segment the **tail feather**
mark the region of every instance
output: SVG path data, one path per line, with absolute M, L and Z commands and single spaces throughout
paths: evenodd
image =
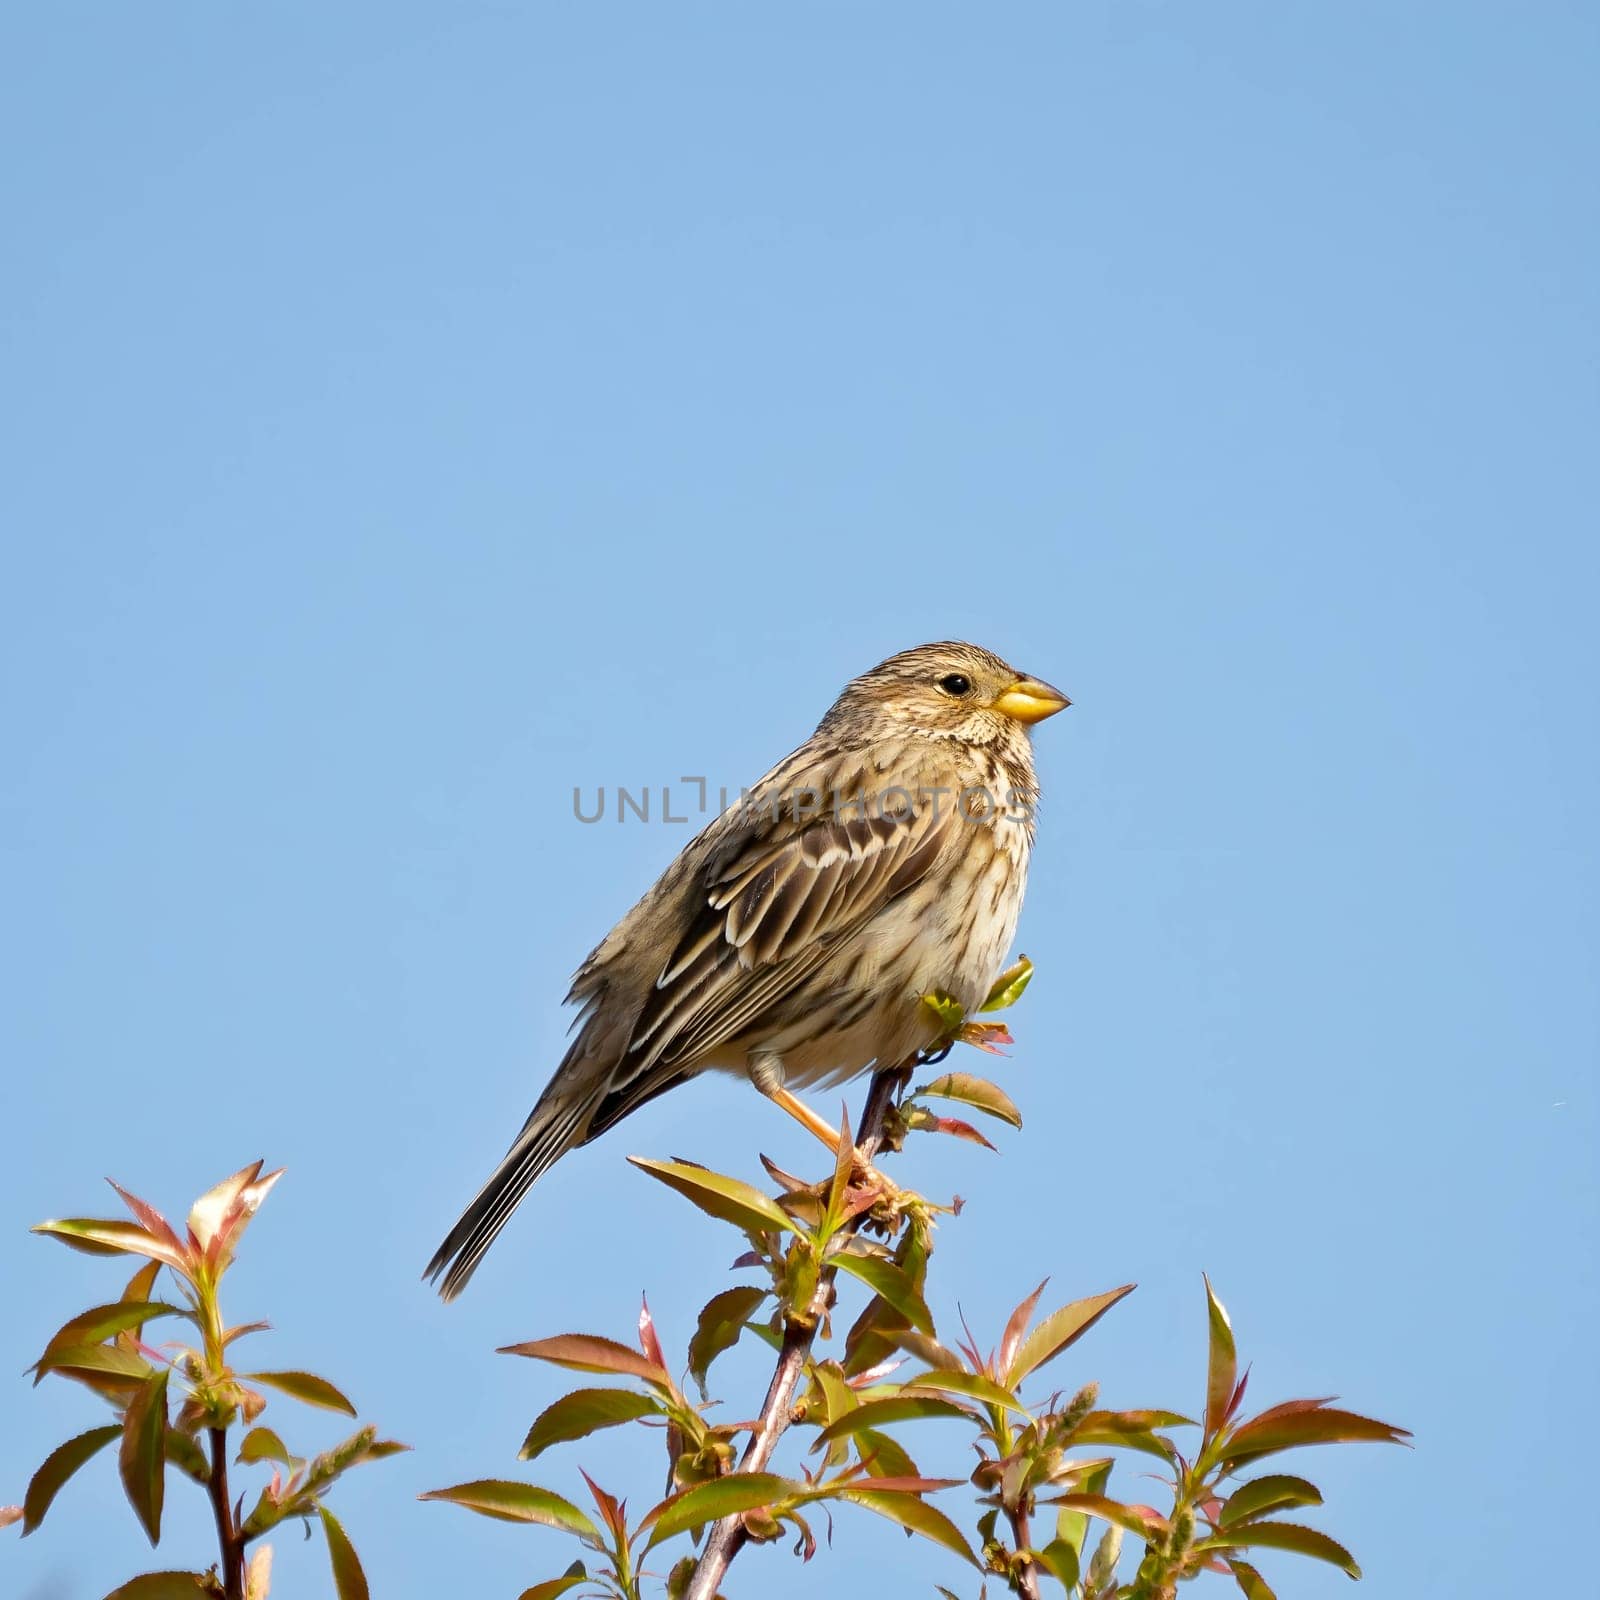
M 435 1253 L 423 1277 L 432 1282 L 444 1275 L 438 1291 L 446 1302 L 453 1300 L 467 1284 L 481 1259 L 533 1184 L 562 1155 L 584 1141 L 594 1105 L 593 1100 L 569 1099 L 536 1108 L 510 1150 Z

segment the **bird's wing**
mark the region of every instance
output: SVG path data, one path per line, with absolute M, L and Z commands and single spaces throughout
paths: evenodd
M 731 835 L 714 850 L 696 888 L 697 904 L 686 931 L 656 978 L 620 1063 L 612 1091 L 651 1092 L 660 1070 L 680 1068 L 751 1029 L 761 1016 L 803 984 L 847 938 L 928 873 L 960 823 L 953 795 L 911 783 L 851 805 L 857 789 L 839 790 L 793 778 L 777 789 L 777 775 L 752 795 Z M 806 794 L 822 795 L 822 814 L 809 814 Z

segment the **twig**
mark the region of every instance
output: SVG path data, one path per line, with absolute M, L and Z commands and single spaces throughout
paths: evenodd
M 836 1267 L 823 1267 L 804 1322 L 793 1318 L 786 1323 L 778 1360 L 756 1427 L 743 1453 L 738 1470 L 746 1474 L 764 1470 L 780 1438 L 789 1425 L 794 1397 L 832 1294 Z M 731 1515 L 713 1525 L 686 1592 L 685 1600 L 714 1600 L 729 1564 L 748 1538 L 740 1515 Z M 855 1137 L 861 1156 L 870 1162 L 884 1139 L 886 1117 L 915 1062 L 909 1062 L 874 1074 Z M 854 1232 L 863 1218 L 851 1218 L 840 1230 L 841 1235 Z
M 1018 1563 L 1016 1574 L 1017 1592 L 1027 1600 L 1040 1600 L 1038 1568 L 1033 1560 Z M 1025 1508 L 1007 1514 L 1012 1531 L 1015 1549 L 1019 1552 L 1029 1549 L 1031 1540 L 1029 1514 Z
M 209 1430 L 211 1447 L 211 1468 L 208 1483 L 218 1537 L 225 1594 L 228 1600 L 246 1600 L 245 1581 L 244 1543 L 234 1526 L 233 1512 L 230 1505 L 227 1469 L 228 1442 L 226 1428 L 216 1427 Z

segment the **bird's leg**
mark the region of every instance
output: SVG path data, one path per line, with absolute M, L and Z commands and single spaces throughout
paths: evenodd
M 758 1090 L 784 1110 L 810 1132 L 832 1152 L 837 1152 L 839 1144 L 839 1131 L 784 1087 L 785 1074 L 781 1056 L 772 1051 L 756 1050 L 749 1053 L 748 1074 Z

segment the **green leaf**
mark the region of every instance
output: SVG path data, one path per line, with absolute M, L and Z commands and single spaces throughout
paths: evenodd
M 850 1251 L 838 1251 L 828 1257 L 828 1263 L 863 1282 L 917 1330 L 931 1336 L 934 1331 L 932 1316 L 923 1298 L 906 1272 L 893 1262 L 882 1257 L 857 1254 Z
M 1058 1538 L 1034 1552 L 1040 1563 L 1063 1587 L 1070 1596 L 1074 1593 L 1080 1575 L 1079 1550 L 1064 1540 Z
M 1025 956 L 1021 956 L 1015 964 L 999 975 L 983 1003 L 978 1008 L 980 1013 L 988 1013 L 1008 1008 L 1019 999 L 1031 980 L 1034 969 L 1033 963 Z
M 689 1370 L 704 1395 L 710 1365 L 720 1355 L 736 1344 L 748 1320 L 766 1299 L 769 1291 L 753 1285 L 741 1285 L 723 1291 L 713 1297 L 702 1310 L 688 1350 Z
M 319 1504 L 317 1508 L 324 1530 L 338 1600 L 369 1600 L 368 1583 L 356 1552 L 340 1523 L 326 1507 Z
M 315 1407 L 343 1413 L 352 1417 L 357 1415 L 356 1409 L 350 1400 L 328 1380 L 304 1371 L 289 1370 L 284 1371 L 255 1372 L 240 1375 L 248 1381 L 260 1383 Z
M 663 1414 L 661 1405 L 652 1398 L 629 1390 L 594 1388 L 574 1391 L 557 1400 L 540 1415 L 528 1433 L 519 1454 L 521 1459 L 531 1460 L 554 1444 L 583 1438 L 598 1430 L 623 1424 L 645 1416 Z
M 1361 1578 L 1361 1570 L 1347 1550 L 1324 1533 L 1302 1525 L 1272 1521 L 1262 1521 L 1231 1528 L 1224 1533 L 1197 1543 L 1193 1548 L 1203 1551 L 1259 1547 L 1285 1550 L 1322 1560 L 1338 1567 L 1354 1579 Z
M 1226 1558 L 1227 1564 L 1233 1575 L 1238 1586 L 1248 1600 L 1277 1600 L 1275 1593 L 1266 1583 L 1259 1572 L 1251 1565 L 1241 1560 Z
M 771 1473 L 736 1473 L 678 1492 L 651 1509 L 639 1526 L 651 1531 L 646 1550 L 679 1533 L 737 1513 L 777 1505 L 806 1496 L 807 1486 Z
M 1175 1448 L 1153 1428 L 1194 1424 L 1176 1413 L 1155 1411 L 1107 1412 L 1095 1411 L 1086 1415 L 1069 1436 L 1074 1444 L 1106 1444 L 1139 1450 L 1169 1461 Z
M 217 1592 L 211 1588 L 205 1574 L 179 1571 L 164 1571 L 139 1575 L 107 1595 L 104 1600 L 196 1600 L 197 1596 L 212 1596 Z
M 912 1478 L 921 1476 L 916 1464 L 902 1446 L 889 1434 L 870 1429 L 859 1430 L 855 1437 L 859 1458 L 875 1476 Z
M 117 1380 L 130 1389 L 143 1384 L 155 1369 L 140 1355 L 109 1344 L 92 1344 L 60 1349 L 53 1359 L 52 1370 L 64 1376 L 73 1377 L 90 1374 Z
M 1014 1102 L 996 1084 L 977 1076 L 961 1072 L 950 1072 L 912 1091 L 913 1096 L 930 1095 L 963 1103 L 1020 1129 L 1022 1125 L 1022 1117 Z
M 135 1223 L 114 1219 L 69 1218 L 50 1220 L 34 1226 L 32 1232 L 57 1239 L 74 1249 L 92 1255 L 136 1254 L 167 1264 L 188 1277 L 187 1262 L 182 1252 Z
M 903 1380 L 902 1392 L 931 1390 L 957 1394 L 1010 1411 L 1027 1414 L 1027 1408 L 1010 1392 L 984 1375 L 962 1371 L 946 1371 L 938 1369 Z
M 1235 1342 L 1228 1314 L 1213 1290 L 1208 1277 L 1203 1277 L 1208 1304 L 1209 1342 L 1207 1393 L 1203 1434 L 1208 1441 L 1224 1424 L 1237 1379 L 1237 1359 Z
M 236 1460 L 242 1464 L 266 1460 L 278 1462 L 293 1469 L 302 1464 L 301 1458 L 296 1457 L 290 1453 L 278 1434 L 273 1430 L 264 1426 L 258 1426 L 251 1429 L 242 1441 Z
M 86 1346 L 94 1346 L 125 1330 L 140 1328 L 145 1321 L 164 1316 L 189 1314 L 167 1303 L 142 1301 L 118 1301 L 93 1308 L 65 1323 L 50 1340 L 35 1366 L 35 1384 L 56 1365 L 59 1353 Z
M 1277 1510 L 1298 1506 L 1323 1504 L 1323 1499 L 1319 1490 L 1305 1479 L 1288 1475 L 1264 1475 L 1240 1485 L 1223 1505 L 1219 1521 L 1223 1528 Z
M 135 1393 L 125 1412 L 119 1456 L 119 1468 L 125 1493 L 152 1545 L 159 1543 L 164 1496 L 165 1468 L 166 1402 L 169 1373 L 165 1367 L 153 1373 Z
M 1370 1418 L 1317 1403 L 1293 1402 L 1266 1412 L 1238 1427 L 1227 1439 L 1221 1451 L 1222 1462 L 1235 1465 L 1270 1453 L 1306 1445 L 1357 1441 L 1398 1443 L 1410 1437 L 1408 1431 Z
M 570 1589 L 586 1581 L 588 1575 L 582 1563 L 578 1562 L 563 1576 L 536 1584 L 522 1593 L 517 1600 L 554 1600 Z
M 921 1004 L 930 1011 L 940 1027 L 942 1033 L 952 1035 L 958 1030 L 965 1018 L 965 1010 L 957 1001 L 943 991 L 936 991 L 921 996 Z
M 974 1566 L 979 1565 L 967 1541 L 955 1524 L 943 1513 L 914 1494 L 857 1488 L 849 1485 L 828 1491 L 826 1498 L 843 1500 L 875 1512 L 953 1552 Z
M 1005 1376 L 1008 1385 L 1014 1389 L 1030 1374 L 1069 1347 L 1101 1318 L 1108 1310 L 1132 1291 L 1136 1285 L 1130 1283 L 1110 1292 L 1080 1300 L 1058 1310 L 1041 1321 L 1023 1341 Z
M 965 1371 L 959 1356 L 933 1339 L 909 1329 L 897 1329 L 890 1332 L 895 1345 L 913 1355 L 933 1369 L 941 1371 Z
M 573 1370 L 637 1377 L 670 1389 L 669 1377 L 664 1368 L 630 1347 L 610 1339 L 592 1335 L 566 1334 L 499 1348 L 498 1353 L 516 1355 L 544 1361 Z
M 732 1223 L 744 1231 L 757 1234 L 778 1230 L 792 1231 L 794 1225 L 789 1216 L 769 1197 L 746 1183 L 688 1162 L 662 1161 L 630 1156 L 628 1161 L 686 1197 L 700 1209 L 713 1217 Z
M 451 1503 L 495 1519 L 516 1523 L 546 1525 L 574 1534 L 597 1548 L 601 1547 L 600 1535 L 592 1520 L 580 1509 L 552 1491 L 519 1482 L 502 1480 L 479 1480 L 421 1494 L 418 1499 Z
M 89 1430 L 61 1444 L 45 1460 L 33 1475 L 26 1491 L 22 1513 L 24 1536 L 39 1525 L 59 1491 L 76 1472 L 122 1432 L 121 1425 L 113 1423 Z
M 899 1394 L 880 1399 L 867 1401 L 831 1423 L 819 1433 L 814 1449 L 866 1429 L 876 1429 L 899 1421 L 928 1418 L 957 1418 L 972 1422 L 972 1412 L 962 1405 L 930 1394 L 912 1395 Z
M 194 1439 L 174 1428 L 169 1427 L 165 1436 L 164 1446 L 166 1459 L 169 1465 L 174 1466 L 193 1481 L 203 1486 L 210 1483 L 210 1466 L 204 1454 Z

